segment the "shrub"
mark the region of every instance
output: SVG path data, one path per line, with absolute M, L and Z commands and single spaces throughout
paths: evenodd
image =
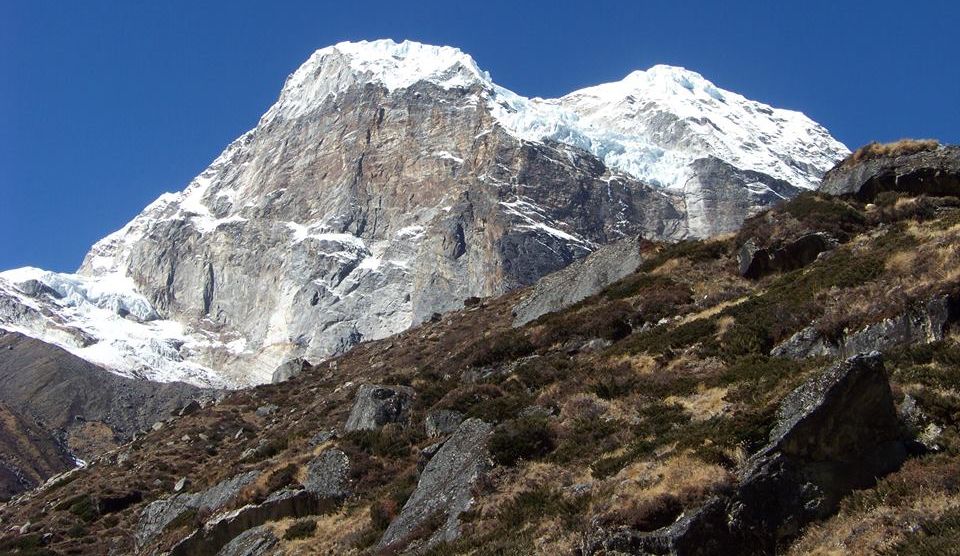
M 498 333 L 488 338 L 484 338 L 473 344 L 468 350 L 466 357 L 468 366 L 479 367 L 491 365 L 508 360 L 515 359 L 528 355 L 534 351 L 535 347 L 529 340 L 523 329 L 510 329 Z
M 841 162 L 841 166 L 846 167 L 852 166 L 863 161 L 884 157 L 896 157 L 919 153 L 919 152 L 936 150 L 939 146 L 939 141 L 932 139 L 902 139 L 896 142 L 888 143 L 871 142 L 859 148 Z
M 530 460 L 539 458 L 551 452 L 554 448 L 554 437 L 545 418 L 533 416 L 526 416 L 504 422 L 496 427 L 489 441 L 489 448 L 493 461 L 500 465 L 511 466 L 521 460 Z
M 272 472 L 267 480 L 266 485 L 267 493 L 275 492 L 295 482 L 295 478 L 298 468 L 296 464 L 291 463 Z
M 286 540 L 292 540 L 310 537 L 315 533 L 317 523 L 315 519 L 302 519 L 293 523 L 284 533 L 283 538 Z

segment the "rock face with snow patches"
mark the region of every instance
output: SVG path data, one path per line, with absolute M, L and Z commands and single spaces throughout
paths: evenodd
M 495 295 L 533 282 L 605 244 L 626 237 L 673 240 L 731 231 L 749 214 L 810 187 L 848 150 L 801 113 L 775 109 L 718 88 L 696 73 L 664 65 L 631 74 L 622 81 L 581 90 L 558 99 L 527 99 L 499 86 L 462 51 L 407 42 L 342 43 L 317 51 L 287 79 L 278 99 L 254 129 L 240 137 L 180 193 L 163 195 L 123 228 L 100 241 L 88 253 L 77 277 L 27 269 L 0 274 L 0 326 L 39 336 L 120 373 L 147 378 L 235 386 L 269 381 L 275 367 L 297 356 L 318 362 L 366 339 L 383 338 L 461 304 L 466 297 Z

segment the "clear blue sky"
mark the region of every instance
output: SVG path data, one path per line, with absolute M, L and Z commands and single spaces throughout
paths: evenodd
M 286 76 L 316 49 L 343 40 L 391 38 L 457 46 L 471 54 L 502 85 L 529 96 L 557 96 L 583 86 L 619 79 L 629 72 L 663 62 L 696 70 L 722 87 L 777 106 L 801 110 L 824 125 L 847 146 L 911 136 L 960 143 L 960 2 L 953 0 L 714 1 L 540 2 L 486 0 L 466 2 L 362 1 L 95 1 L 0 0 L 0 269 L 29 265 L 72 272 L 92 242 L 121 226 L 162 192 L 179 190 L 234 138 L 251 127 L 275 98 Z

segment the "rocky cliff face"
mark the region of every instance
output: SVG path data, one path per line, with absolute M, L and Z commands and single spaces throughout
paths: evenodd
M 457 306 L 467 297 L 497 295 L 558 270 L 603 244 L 626 237 L 672 240 L 730 231 L 752 212 L 815 185 L 821 174 L 847 150 L 802 114 L 772 108 L 719 89 L 694 72 L 663 66 L 632 74 L 621 82 L 584 89 L 557 100 L 527 99 L 496 85 L 467 54 L 451 48 L 378 40 L 372 43 L 344 43 L 318 51 L 288 79 L 275 106 L 180 193 L 163 195 L 122 229 L 98 242 L 87 255 L 77 277 L 36 272 L 4 274 L 9 306 L 0 323 L 56 342 L 93 361 L 132 376 L 210 384 L 239 385 L 269 381 L 275 367 L 296 356 L 317 362 L 363 341 L 385 337 Z M 121 294 L 90 296 L 106 284 L 122 286 Z

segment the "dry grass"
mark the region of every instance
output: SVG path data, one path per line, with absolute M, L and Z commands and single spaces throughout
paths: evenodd
M 843 161 L 843 166 L 851 166 L 863 161 L 873 159 L 884 157 L 896 157 L 913 154 L 920 152 L 934 150 L 939 147 L 939 141 L 931 139 L 902 139 L 896 142 L 886 143 L 873 142 L 859 148 Z
M 710 388 L 705 388 L 701 383 L 698 387 L 696 392 L 686 397 L 670 396 L 663 400 L 665 404 L 679 404 L 689 413 L 694 421 L 704 421 L 725 414 L 732 406 L 724 399 L 729 389 L 720 387 Z

